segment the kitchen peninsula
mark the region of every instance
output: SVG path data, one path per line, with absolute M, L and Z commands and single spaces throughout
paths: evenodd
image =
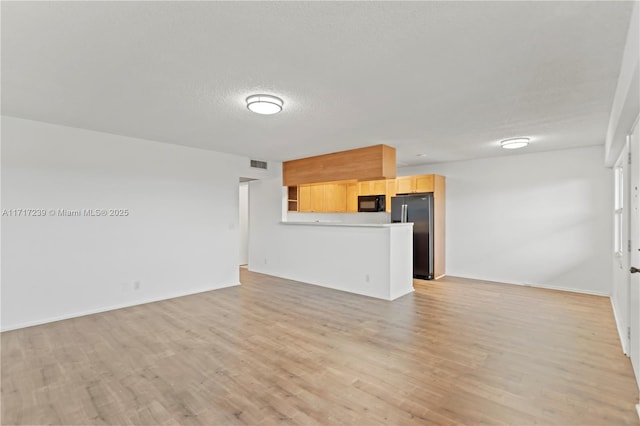
M 316 285 L 387 300 L 394 300 L 413 291 L 414 259 L 417 254 L 422 262 L 424 253 L 435 261 L 435 278 L 444 275 L 444 177 L 435 175 L 395 177 L 395 148 L 379 145 L 359 149 L 305 158 L 283 163 L 283 173 L 280 185 L 279 220 L 276 224 L 266 219 L 263 210 L 254 217 L 255 224 L 264 229 L 272 237 L 253 245 L 258 249 L 250 254 L 250 270 Z M 432 226 L 427 234 L 435 237 L 435 246 L 425 249 L 422 224 L 418 228 L 412 220 L 402 220 L 403 223 L 391 223 L 391 198 L 401 194 L 418 194 L 432 193 Z M 267 197 L 268 190 L 260 188 L 257 192 L 266 198 L 255 198 L 256 205 L 272 202 Z M 266 182 L 256 182 L 252 188 L 270 185 Z
M 412 235 L 413 223 L 381 224 L 372 224 L 320 222 L 292 222 L 282 221 L 280 225 L 287 241 L 303 243 L 304 248 L 289 251 L 290 260 L 286 278 L 335 289 L 387 300 L 393 300 L 413 291 L 412 268 L 412 252 L 413 248 Z

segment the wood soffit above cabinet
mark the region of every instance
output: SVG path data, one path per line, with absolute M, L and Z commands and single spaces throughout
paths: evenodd
M 386 145 L 377 145 L 367 147 L 293 160 L 283 163 L 283 185 L 288 186 L 335 181 L 388 179 L 396 177 L 396 149 Z

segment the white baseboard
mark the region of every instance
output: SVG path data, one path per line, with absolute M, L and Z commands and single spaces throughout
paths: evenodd
M 210 288 L 193 291 L 174 293 L 165 297 L 151 298 L 140 301 L 136 301 L 132 303 L 124 303 L 83 311 L 42 319 L 15 324 L 5 327 L 4 326 L 0 327 L 0 332 L 9 331 L 58 321 L 90 315 L 114 310 L 156 302 L 211 291 L 240 285 L 240 283 L 235 284 L 227 284 L 215 286 Z
M 458 277 L 473 280 L 488 281 L 503 284 L 507 284 L 523 286 L 546 289 L 564 291 L 583 294 L 599 296 L 610 297 L 610 293 L 597 291 L 581 289 L 566 287 L 555 286 L 533 283 L 513 281 L 506 282 L 504 281 L 499 281 L 491 278 L 469 277 L 464 276 L 460 275 L 454 275 L 448 274 L 446 275 L 453 278 Z
M 616 328 L 618 331 L 621 344 L 622 350 L 625 355 L 629 356 L 629 350 L 628 345 L 629 341 L 626 336 L 626 327 L 622 324 L 618 315 L 617 311 L 613 297 L 610 297 L 610 303 L 611 301 L 612 308 L 614 315 L 614 319 L 616 324 Z
M 640 404 L 636 404 L 636 410 L 639 417 L 640 419 Z

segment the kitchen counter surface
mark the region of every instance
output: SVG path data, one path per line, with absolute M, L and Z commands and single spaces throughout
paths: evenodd
M 400 227 L 413 226 L 413 223 L 410 222 L 406 223 L 372 223 L 368 224 L 356 223 L 332 222 L 328 221 L 282 221 L 281 224 L 286 225 L 299 225 L 322 226 L 354 227 L 384 228 L 393 227 Z

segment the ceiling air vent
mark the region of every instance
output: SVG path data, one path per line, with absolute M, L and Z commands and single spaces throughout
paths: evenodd
M 250 165 L 252 168 L 267 169 L 267 162 L 263 161 L 255 160 L 250 160 Z

